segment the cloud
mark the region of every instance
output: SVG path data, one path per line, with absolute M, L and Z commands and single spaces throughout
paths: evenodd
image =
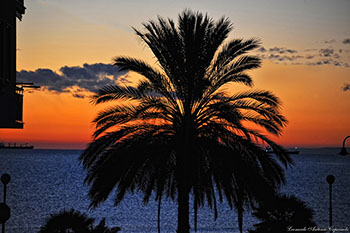
M 316 56 L 312 55 L 308 55 L 304 58 L 308 59 L 312 59 Z
M 331 39 L 331 40 L 327 40 L 323 42 L 327 44 L 333 43 L 337 40 Z
M 60 68 L 58 73 L 50 69 L 38 69 L 35 71 L 30 71 L 22 70 L 16 74 L 18 82 L 32 82 L 50 91 L 53 91 L 59 93 L 70 92 L 75 98 L 84 98 L 84 94 L 86 91 L 93 92 L 97 92 L 98 89 L 106 85 L 112 84 L 116 84 L 119 80 L 123 81 L 123 76 L 128 72 L 124 71 L 119 71 L 118 67 L 109 64 L 98 63 L 94 64 L 83 64 L 83 66 L 70 66 L 72 67 L 65 66 Z
M 277 54 L 271 54 L 267 56 L 264 56 L 261 58 L 265 59 L 278 61 L 282 62 L 283 61 L 294 61 L 300 58 L 304 58 L 301 56 L 292 56 L 282 55 L 284 56 Z
M 283 54 L 287 53 L 292 54 L 297 53 L 297 51 L 292 49 L 289 49 L 281 47 L 272 47 L 274 48 L 270 48 L 268 51 L 272 53 L 276 53 Z
M 312 66 L 329 65 L 333 65 L 339 67 L 343 67 L 348 68 L 350 67 L 349 63 L 338 61 L 337 61 L 330 59 L 323 59 L 325 60 L 320 60 L 311 62 L 307 62 L 306 65 Z
M 333 65 L 333 66 L 349 68 L 350 67 L 349 56 L 347 55 L 350 50 L 345 49 L 344 44 L 346 40 L 341 43 L 333 39 L 324 42 L 330 45 L 326 48 L 313 48 L 298 50 L 290 48 L 282 47 L 270 47 L 272 48 L 261 47 L 256 50 L 257 56 L 264 60 L 268 60 L 273 62 L 277 64 L 281 63 L 285 64 L 302 65 L 310 66 Z
M 328 48 L 324 48 L 326 49 L 321 49 L 319 50 L 320 56 L 325 57 L 329 57 L 333 55 L 334 53 L 334 49 Z
M 267 51 L 264 47 L 260 47 L 257 51 L 263 53 L 265 53 Z
M 343 40 L 342 43 L 345 44 L 350 44 L 350 38 L 347 38 Z
M 344 84 L 343 91 L 350 91 L 350 84 Z

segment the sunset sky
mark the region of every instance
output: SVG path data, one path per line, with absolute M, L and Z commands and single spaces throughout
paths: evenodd
M 124 72 L 120 73 L 111 65 L 113 57 L 124 55 L 141 58 L 155 65 L 154 57 L 133 31 L 131 27 L 142 29 L 142 23 L 160 16 L 176 19 L 178 14 L 186 8 L 206 13 L 215 19 L 225 16 L 229 18 L 234 26 L 229 38 L 260 38 L 263 46 L 254 52 L 263 59 L 263 67 L 252 72 L 255 89 L 270 90 L 280 97 L 283 103 L 283 112 L 289 122 L 278 142 L 287 147 L 302 146 L 313 147 L 340 146 L 344 138 L 350 134 L 350 0 L 264 0 L 168 1 L 154 0 L 150 1 L 134 0 L 125 1 L 105 0 L 25 0 L 26 12 L 22 21 L 17 23 L 17 81 L 32 81 L 41 86 L 41 90 L 26 90 L 24 97 L 24 129 L 0 129 L 0 141 L 32 144 L 37 148 L 72 148 L 83 149 L 90 140 L 94 128 L 91 122 L 101 107 L 91 105 L 89 97 L 96 89 L 110 83 L 126 84 L 134 76 Z M 239 85 L 233 85 L 230 90 L 243 90 Z

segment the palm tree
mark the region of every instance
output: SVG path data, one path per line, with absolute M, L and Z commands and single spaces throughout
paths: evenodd
M 39 233 L 116 233 L 120 231 L 119 227 L 108 228 L 105 224 L 105 219 L 102 219 L 98 225 L 94 227 L 93 224 L 95 219 L 88 217 L 87 215 L 73 209 L 69 210 L 70 211 L 64 210 L 59 212 L 55 214 L 51 214 L 51 215 L 47 220 L 44 226 L 41 227 Z
M 277 232 L 282 233 L 286 233 L 291 231 L 291 229 L 301 229 L 305 228 L 310 229 L 315 232 L 319 232 L 313 219 L 314 213 L 312 209 L 307 206 L 304 202 L 296 197 L 283 194 L 284 195 L 278 195 L 270 202 L 264 203 L 256 209 L 252 214 L 262 222 L 254 225 L 255 229 L 248 232 L 251 233 L 273 233 Z
M 89 196 L 93 207 L 106 200 L 116 186 L 115 205 L 119 205 L 127 192 L 139 191 L 144 194 L 144 202 L 148 202 L 153 193 L 160 206 L 163 197 L 178 201 L 178 233 L 189 233 L 189 195 L 193 196 L 193 206 L 195 214 L 195 229 L 197 224 L 197 209 L 205 204 L 213 209 L 217 218 L 217 200 L 222 201 L 225 197 L 230 207 L 237 209 L 239 226 L 242 232 L 242 216 L 244 211 L 272 195 L 284 181 L 284 173 L 278 161 L 287 167 L 292 161 L 283 148 L 253 127 L 248 127 L 246 123 L 255 125 L 275 135 L 279 135 L 287 121 L 280 112 L 280 100 L 269 91 L 245 91 L 230 95 L 224 91 L 223 87 L 231 83 L 240 83 L 252 87 L 252 81 L 247 71 L 260 67 L 261 62 L 258 57 L 246 54 L 259 46 L 260 42 L 256 39 L 232 39 L 226 44 L 222 45 L 233 27 L 227 17 L 216 21 L 206 15 L 186 9 L 179 15 L 177 26 L 173 20 L 159 17 L 157 21 L 151 21 L 143 24 L 145 32 L 135 29 L 136 33 L 151 50 L 157 60 L 159 70 L 140 60 L 128 57 L 117 57 L 114 64 L 121 69 L 135 72 L 143 76 L 136 87 L 112 85 L 103 88 L 92 98 L 95 104 L 115 101 L 116 105 L 101 111 L 95 119 L 96 129 L 93 140 L 79 158 L 88 172 L 85 180 L 90 186 Z M 267 144 L 275 151 L 276 157 L 267 154 L 258 142 Z

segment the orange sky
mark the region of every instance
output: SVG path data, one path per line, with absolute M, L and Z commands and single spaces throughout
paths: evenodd
M 263 67 L 253 73 L 255 84 L 254 88 L 259 89 L 270 90 L 280 97 L 283 103 L 283 113 L 287 116 L 289 123 L 282 136 L 276 140 L 286 146 L 339 146 L 350 131 L 349 117 L 350 111 L 350 101 L 349 94 L 341 90 L 340 86 L 348 77 L 348 69 L 333 67 L 312 67 L 284 65 L 277 65 L 270 62 L 264 62 Z M 91 122 L 101 107 L 91 105 L 88 98 L 73 98 L 70 93 L 54 94 L 47 91 L 35 91 L 25 93 L 24 104 L 24 117 L 25 125 L 23 130 L 0 129 L 0 141 L 29 143 L 34 145 L 38 148 L 83 148 L 90 141 L 93 128 Z M 230 90 L 242 90 L 242 86 L 232 86 Z M 328 77 L 336 77 L 334 80 Z
M 349 70 L 343 68 L 324 66 L 319 67 L 283 65 L 279 65 L 268 63 L 264 63 L 264 67 L 257 72 L 255 82 L 257 87 L 270 90 L 277 94 L 281 99 L 283 103 L 283 112 L 289 121 L 288 125 L 284 131 L 283 136 L 278 141 L 284 145 L 293 146 L 336 146 L 341 145 L 343 139 L 350 134 L 350 99 L 349 92 L 345 92 L 340 88 L 344 82 L 349 79 Z
M 114 56 L 125 55 L 145 59 L 154 65 L 153 57 L 131 30 L 131 25 L 141 29 L 141 23 L 160 15 L 175 18 L 177 14 L 186 8 L 204 11 L 216 19 L 223 15 L 229 17 L 235 26 L 230 38 L 245 38 L 256 37 L 260 38 L 266 51 L 261 53 L 264 59 L 263 66 L 252 73 L 253 80 L 257 89 L 271 90 L 283 101 L 283 112 L 289 122 L 281 137 L 275 140 L 286 146 L 317 146 L 340 146 L 344 138 L 350 134 L 350 91 L 345 91 L 341 88 L 350 83 L 350 39 L 348 44 L 346 39 L 350 38 L 350 1 L 337 1 L 337 4 L 319 0 L 303 1 L 290 1 L 284 5 L 277 1 L 237 1 L 234 5 L 231 1 L 221 0 L 219 4 L 214 4 L 210 1 L 193 1 L 189 3 L 182 1 L 173 2 L 169 8 L 170 2 L 154 0 L 155 8 L 140 1 L 136 10 L 131 5 L 117 1 L 100 0 L 109 4 L 82 1 L 54 0 L 49 2 L 42 0 L 24 1 L 27 9 L 22 22 L 18 23 L 18 38 L 17 69 L 31 71 L 41 68 L 47 68 L 59 74 L 59 69 L 64 66 L 81 66 L 85 63 L 110 63 Z M 30 92 L 26 91 L 24 98 L 24 129 L 0 129 L 0 141 L 32 144 L 38 148 L 83 148 L 90 141 L 93 130 L 91 122 L 100 108 L 90 104 L 89 98 L 74 98 L 71 93 L 55 93 L 41 89 Z M 276 48 L 290 49 L 289 53 L 276 52 Z M 243 88 L 235 85 L 230 88 L 234 92 Z M 318 65 L 320 61 L 330 63 Z

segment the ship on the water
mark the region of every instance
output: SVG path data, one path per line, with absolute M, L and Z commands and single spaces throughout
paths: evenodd
M 0 149 L 34 149 L 34 146 L 33 145 L 29 145 L 28 143 L 23 144 L 9 143 L 6 145 L 4 143 L 0 142 Z
M 295 147 L 294 150 L 287 150 L 286 153 L 289 154 L 299 154 L 300 151 L 299 151 L 297 147 Z M 265 153 L 275 153 L 272 149 L 271 147 L 266 147 L 265 151 L 267 152 Z

